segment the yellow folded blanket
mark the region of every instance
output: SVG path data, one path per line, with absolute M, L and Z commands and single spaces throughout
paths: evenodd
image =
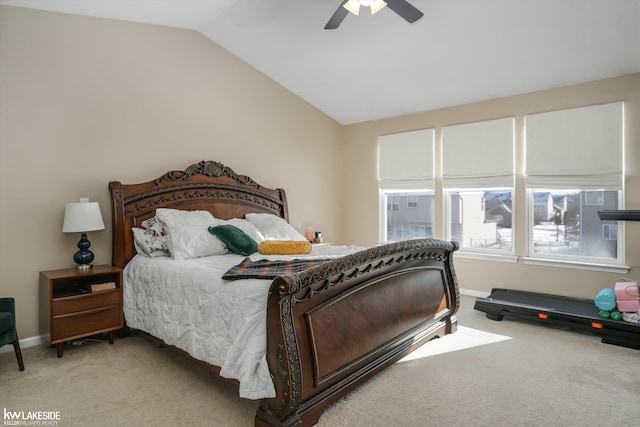
M 312 249 L 311 243 L 304 241 L 276 240 L 265 240 L 258 245 L 258 250 L 261 254 L 272 255 L 306 254 L 308 254 Z

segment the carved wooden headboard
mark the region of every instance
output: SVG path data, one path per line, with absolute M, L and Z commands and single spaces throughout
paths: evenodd
M 113 253 L 112 261 L 113 265 L 123 268 L 136 253 L 131 228 L 154 215 L 157 208 L 168 208 L 190 210 L 207 210 L 219 219 L 244 218 L 245 213 L 271 213 L 279 216 L 288 221 L 288 210 L 285 191 L 281 189 L 271 189 L 261 186 L 248 176 L 236 174 L 232 169 L 214 161 L 202 161 L 188 167 L 183 171 L 170 171 L 154 180 L 137 184 L 123 184 L 115 180 L 109 183 L 112 211 Z

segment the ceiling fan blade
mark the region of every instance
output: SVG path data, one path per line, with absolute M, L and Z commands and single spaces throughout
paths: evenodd
M 410 4 L 405 0 L 385 0 L 387 6 L 403 18 L 410 23 L 412 23 L 420 19 L 424 14 L 419 10 Z
M 343 5 L 347 3 L 348 0 L 344 0 L 337 9 L 327 23 L 324 28 L 326 30 L 338 28 L 342 22 L 349 12 Z

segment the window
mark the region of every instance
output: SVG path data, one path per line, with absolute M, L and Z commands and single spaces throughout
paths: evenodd
M 514 118 L 506 118 L 495 120 L 443 127 L 443 182 L 447 199 L 447 238 L 458 242 L 462 251 L 468 250 L 495 253 L 499 251 L 513 253 L 512 239 L 514 166 Z
M 602 225 L 603 229 L 602 238 L 605 240 L 617 240 L 617 224 L 604 224 Z
M 532 114 L 516 119 L 511 117 L 380 136 L 378 142 L 379 230 L 380 242 L 395 241 L 433 236 L 460 243 L 459 255 L 512 261 L 521 256 L 524 262 L 560 265 L 590 269 L 618 270 L 624 261 L 624 222 L 600 220 L 598 211 L 624 209 L 623 191 L 624 103 L 614 103 Z M 519 236 L 525 240 L 519 244 L 513 240 Z M 516 189 L 516 165 L 519 185 Z M 515 227 L 527 228 L 517 233 Z M 435 135 L 442 139 L 435 144 Z
M 561 256 L 573 258 L 588 257 L 594 257 L 612 260 L 617 259 L 617 225 L 615 221 L 604 223 L 598 218 L 597 211 L 605 209 L 618 209 L 618 191 L 610 191 L 548 190 L 546 191 L 533 191 L 534 207 L 535 205 L 532 229 L 533 243 L 532 253 L 537 256 Z M 588 204 L 590 193 L 601 193 L 603 197 L 603 203 L 599 205 Z
M 413 239 L 433 237 L 432 232 L 434 221 L 434 195 L 433 191 L 396 191 L 391 190 L 383 192 L 388 207 L 385 217 L 386 230 L 385 231 L 384 241 L 399 241 Z M 413 200 L 415 206 L 411 208 L 409 200 Z
M 590 205 L 595 205 L 600 206 L 604 204 L 604 192 L 602 191 L 586 191 L 585 194 L 585 204 Z
M 513 217 L 512 204 L 512 191 L 508 189 L 503 190 L 471 191 L 449 191 L 449 217 L 450 239 L 458 242 L 461 247 L 471 249 L 512 251 L 512 221 Z
M 622 256 L 618 239 L 617 221 L 600 221 L 597 211 L 622 208 L 623 148 L 623 103 L 613 103 L 530 115 L 526 117 L 526 180 L 530 217 L 528 222 L 529 256 L 586 262 L 622 263 Z
M 433 129 L 422 130 L 382 136 L 379 139 L 379 155 L 378 168 L 380 203 L 380 242 L 398 241 L 421 238 L 433 237 L 434 213 L 434 179 L 433 175 L 434 165 L 433 147 L 434 133 Z

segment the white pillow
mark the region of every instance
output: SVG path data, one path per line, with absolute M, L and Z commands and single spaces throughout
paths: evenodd
M 233 225 L 243 231 L 259 244 L 261 242 L 265 240 L 265 238 L 255 225 L 245 219 L 235 218 L 228 220 L 221 220 L 216 218 L 219 223 L 224 224 L 228 224 Z
M 265 240 L 281 240 L 304 241 L 308 241 L 305 237 L 284 220 L 284 219 L 273 214 L 259 213 L 250 213 L 245 215 L 245 218 L 257 228 L 262 234 Z
M 208 231 L 208 227 L 218 225 L 218 223 L 209 211 L 191 211 L 160 208 L 156 210 L 156 215 L 159 221 L 164 225 L 167 236 L 167 245 L 172 258 L 177 259 L 189 259 L 213 255 L 217 255 L 227 253 L 227 248 L 220 239 L 212 235 Z

